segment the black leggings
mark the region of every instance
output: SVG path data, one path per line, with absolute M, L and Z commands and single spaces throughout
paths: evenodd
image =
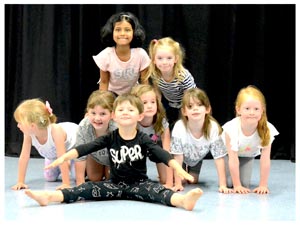
M 78 186 L 71 188 L 62 190 L 64 198 L 63 202 L 68 203 L 74 202 L 82 199 L 89 200 L 94 200 L 98 201 L 103 200 L 112 200 L 116 199 L 133 200 L 149 202 L 153 202 L 160 203 L 165 205 L 172 206 L 170 201 L 171 197 L 174 193 L 172 190 L 166 188 L 159 183 L 154 182 L 150 180 L 144 180 L 144 181 L 128 184 L 124 182 L 114 183 L 111 181 L 90 182 L 86 182 Z

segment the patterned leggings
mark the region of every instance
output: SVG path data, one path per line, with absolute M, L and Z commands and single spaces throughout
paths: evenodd
M 68 203 L 74 202 L 82 199 L 89 200 L 94 200 L 98 201 L 103 200 L 110 200 L 119 199 L 132 200 L 161 203 L 165 205 L 172 206 L 170 201 L 171 197 L 174 193 L 172 190 L 166 188 L 160 184 L 149 180 L 143 180 L 143 181 L 130 184 L 124 182 L 114 183 L 110 181 L 90 182 L 92 181 L 87 182 L 75 187 L 67 189 L 63 189 L 62 191 L 64 198 L 63 202 Z

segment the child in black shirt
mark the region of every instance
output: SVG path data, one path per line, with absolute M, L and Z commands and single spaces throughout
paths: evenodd
M 192 181 L 193 177 L 183 170 L 181 166 L 173 158 L 169 153 L 156 144 L 145 134 L 137 130 L 137 123 L 143 119 L 143 104 L 139 98 L 133 95 L 127 94 L 118 96 L 114 103 L 113 114 L 113 118 L 118 125 L 118 129 L 104 136 L 99 137 L 92 142 L 78 146 L 60 157 L 44 169 L 53 168 L 68 160 L 74 159 L 106 147 L 109 151 L 109 156 L 111 172 L 111 180 L 96 182 L 87 182 L 72 188 L 54 191 L 36 191 L 26 190 L 25 193 L 30 197 L 38 202 L 42 207 L 52 202 L 62 202 L 69 203 L 77 201 L 81 199 L 90 200 L 108 200 L 119 199 L 134 200 L 159 203 L 170 206 L 180 207 L 189 210 L 193 210 L 194 206 L 202 194 L 202 189 L 196 188 L 191 190 L 185 194 L 180 194 L 166 188 L 159 183 L 151 181 L 147 176 L 146 159 L 147 155 L 152 160 L 156 162 L 162 162 L 173 168 L 182 179 L 186 179 Z

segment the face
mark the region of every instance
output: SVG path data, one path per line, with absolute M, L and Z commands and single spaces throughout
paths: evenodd
M 188 121 L 200 121 L 204 120 L 206 114 L 210 113 L 210 109 L 206 109 L 206 108 L 198 99 L 190 98 L 190 101 L 188 105 L 184 107 L 184 108 L 182 111 L 183 115 L 187 117 L 188 117 Z
M 171 48 L 167 47 L 163 47 L 161 48 L 157 48 L 157 50 L 154 58 L 154 62 L 156 66 L 161 72 L 162 74 L 166 73 L 167 74 L 173 72 L 173 69 L 174 65 L 177 61 L 177 59 L 173 52 Z
M 139 114 L 139 112 L 137 108 L 135 106 L 131 105 L 129 101 L 124 101 L 116 107 L 114 114 L 113 112 L 113 117 L 116 123 L 121 126 L 136 126 L 138 122 L 142 120 L 143 118 L 143 114 Z
M 142 101 L 144 105 L 144 117 L 153 117 L 157 112 L 157 103 L 155 91 L 154 93 L 152 90 L 141 95 L 140 98 Z
M 131 42 L 133 38 L 133 31 L 132 27 L 130 23 L 126 21 L 116 22 L 115 24 L 113 32 L 113 39 L 117 45 L 129 45 Z
M 30 135 L 34 134 L 34 130 L 33 127 L 34 129 L 34 124 L 27 124 L 19 122 L 18 122 L 17 126 L 21 131 L 22 133 L 26 135 Z
M 258 123 L 258 122 L 261 118 L 263 112 L 263 108 L 261 102 L 258 100 L 250 96 L 245 99 L 247 100 L 243 102 L 240 107 L 236 109 L 241 118 L 241 120 L 251 124 L 252 123 Z
M 87 114 L 89 120 L 95 130 L 107 131 L 110 119 L 111 119 L 111 112 L 107 109 L 102 108 L 102 107 L 98 105 L 93 108 L 89 108 Z

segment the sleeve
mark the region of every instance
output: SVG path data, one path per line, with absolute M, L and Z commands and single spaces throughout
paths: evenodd
M 165 129 L 169 128 L 169 124 L 166 118 L 163 118 L 162 123 L 164 129 Z
M 219 135 L 219 131 L 218 126 L 214 121 L 211 121 L 212 125 L 212 127 L 210 137 L 211 142 L 210 143 L 210 151 L 214 159 L 217 159 L 223 157 L 227 155 L 227 150 L 225 145 L 222 139 L 221 135 Z
M 194 78 L 191 73 L 187 70 L 185 70 L 185 78 L 183 82 L 183 89 L 186 90 L 191 88 L 195 88 L 196 86 L 196 82 L 195 84 Z
M 103 136 L 97 137 L 94 141 L 86 143 L 87 144 L 82 144 L 75 147 L 75 148 L 77 151 L 79 156 L 77 157 L 79 158 L 83 156 L 87 155 L 91 153 L 99 150 L 100 149 L 106 148 L 109 149 L 109 146 L 112 139 L 111 137 L 111 133 Z
M 109 63 L 110 65 L 109 47 L 107 47 L 98 54 L 95 56 L 93 56 L 93 58 L 96 64 L 99 68 L 100 69 L 104 71 L 108 71 Z
M 76 138 L 76 146 L 77 146 L 81 145 L 85 143 L 84 134 L 85 131 L 86 133 L 85 128 L 84 130 L 82 126 L 79 126 Z M 77 161 L 82 161 L 86 160 L 86 157 L 88 156 L 83 156 L 74 160 Z
M 225 144 L 226 144 L 225 137 L 225 132 L 230 138 L 230 140 L 231 150 L 236 151 L 238 151 L 238 141 L 239 143 L 238 136 L 239 138 L 238 132 L 240 124 L 239 122 L 239 118 L 237 117 L 232 120 L 226 123 L 222 126 L 223 129 L 222 138 Z
M 275 139 L 275 135 L 276 137 L 279 133 L 275 127 L 270 123 L 269 122 L 267 123 L 269 130 L 270 128 L 270 144 L 272 144 Z
M 173 157 L 170 153 L 162 148 L 157 144 L 152 141 L 149 136 L 144 133 L 143 133 L 141 137 L 143 141 L 142 141 L 146 147 L 147 149 L 147 155 L 151 161 L 155 162 L 156 163 L 163 163 L 166 165 L 168 165 L 168 163 Z
M 184 141 L 183 140 L 184 136 L 183 132 L 185 129 L 185 128 L 181 120 L 180 120 L 176 122 L 173 128 L 171 138 L 171 147 L 170 145 L 171 153 L 174 154 L 183 154 L 183 145 Z
M 140 48 L 139 55 L 140 55 L 141 63 L 140 71 L 141 71 L 147 68 L 147 66 L 148 68 L 151 62 L 150 58 L 146 51 L 144 49 Z

